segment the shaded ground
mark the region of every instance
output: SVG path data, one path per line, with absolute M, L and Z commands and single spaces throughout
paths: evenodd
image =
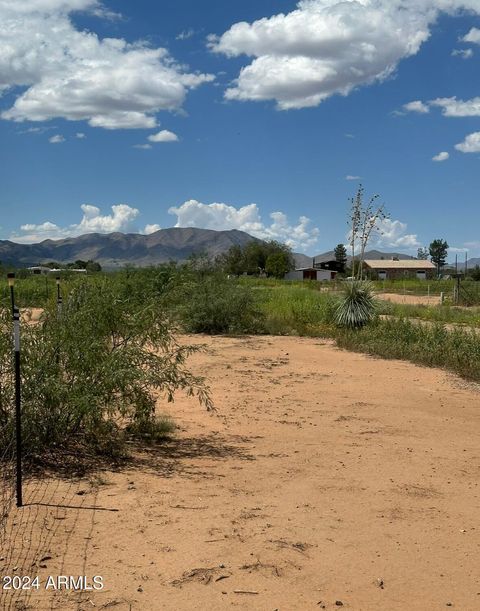
M 100 592 L 49 591 L 1 592 L 1 609 L 213 610 L 236 609 L 281 611 L 346 608 L 365 611 L 445 609 L 448 604 L 465 611 L 480 608 L 479 550 L 480 400 L 479 390 L 446 373 L 396 361 L 384 361 L 338 350 L 328 342 L 305 338 L 188 338 L 188 342 L 207 342 L 210 352 L 192 356 L 193 370 L 209 377 L 218 412 L 212 415 L 202 410 L 192 399 L 180 398 L 170 408 L 181 429 L 177 439 L 138 454 L 125 470 L 104 473 L 91 480 L 30 482 L 27 490 L 27 508 L 12 511 L 0 562 L 2 574 L 39 575 L 43 585 L 48 575 L 103 575 L 106 588 Z

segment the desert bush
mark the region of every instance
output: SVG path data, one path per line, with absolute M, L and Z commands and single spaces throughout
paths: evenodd
M 153 433 L 156 427 L 155 409 L 158 396 L 172 402 L 176 390 L 182 389 L 191 395 L 196 395 L 203 405 L 212 407 L 208 391 L 202 379 L 191 374 L 185 367 L 186 358 L 199 347 L 179 345 L 173 335 L 170 321 L 155 300 L 143 303 L 111 282 L 105 281 L 92 286 L 88 282 L 77 286 L 65 301 L 60 314 L 53 303 L 46 308 L 41 325 L 22 325 L 22 393 L 25 446 L 27 454 L 39 456 L 54 447 L 62 447 L 74 442 L 102 453 L 115 454 L 122 448 L 126 432 Z M 5 426 L 1 430 L 8 431 L 8 423 L 12 417 L 12 403 L 11 376 L 7 369 L 1 369 L 0 398 L 3 402 L 0 414 Z M 0 338 L 0 350 L 10 342 L 10 326 L 3 323 Z
M 370 322 L 375 318 L 377 308 L 371 283 L 364 281 L 353 281 L 345 283 L 344 294 L 337 306 L 335 314 L 335 322 L 339 327 L 354 328 L 358 328 L 363 326 Z
M 258 297 L 250 287 L 240 284 L 236 279 L 226 277 L 222 272 L 210 271 L 206 273 L 186 273 L 174 292 L 175 296 L 174 302 L 176 305 L 182 326 L 187 332 L 217 334 L 223 333 L 238 334 L 262 332 L 263 327 L 263 316 L 258 304 Z

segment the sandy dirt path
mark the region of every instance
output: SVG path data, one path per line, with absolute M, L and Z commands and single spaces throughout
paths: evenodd
M 3 574 L 40 575 L 40 590 L 20 593 L 1 592 L 1 609 L 83 609 L 212 611 L 230 609 L 280 611 L 346 608 L 359 611 L 434 610 L 450 607 L 467 611 L 480 608 L 479 446 L 480 422 L 480 396 L 478 390 L 443 372 L 396 361 L 386 361 L 338 350 L 330 342 L 306 338 L 192 338 L 185 341 L 206 342 L 209 351 L 191 358 L 193 370 L 208 377 L 217 409 L 215 414 L 206 413 L 192 399 L 180 397 L 169 409 L 182 428 L 176 439 L 138 455 L 125 470 L 103 473 L 100 480 L 30 482 L 26 508 L 11 512 L 1 565 Z M 101 592 L 46 591 L 44 585 L 48 575 L 102 575 L 106 588 Z
M 436 306 L 441 304 L 441 299 L 439 295 L 418 295 L 395 293 L 377 293 L 376 297 L 380 299 L 400 304 L 415 305 Z

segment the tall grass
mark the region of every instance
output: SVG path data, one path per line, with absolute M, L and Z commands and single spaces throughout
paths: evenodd
M 382 300 L 378 300 L 378 312 L 381 314 L 404 318 L 416 318 L 427 321 L 469 325 L 476 327 L 480 326 L 480 307 L 464 308 L 447 305 L 439 306 L 441 305 L 434 306 L 403 304 L 397 304 Z
M 419 325 L 402 318 L 402 320 L 380 320 L 359 330 L 339 330 L 336 336 L 337 345 L 340 347 L 377 356 L 388 359 L 401 359 L 428 366 L 441 367 L 452 371 L 466 378 L 480 382 L 480 335 L 473 331 L 456 329 L 448 331 L 442 324 L 426 325 Z
M 260 295 L 261 299 L 260 306 L 264 314 L 263 329 L 265 333 L 276 335 L 311 335 L 316 336 L 330 333 L 329 328 L 333 321 L 334 313 L 337 301 L 333 296 L 327 293 L 320 293 L 309 288 L 293 286 L 289 283 L 273 289 L 263 288 Z

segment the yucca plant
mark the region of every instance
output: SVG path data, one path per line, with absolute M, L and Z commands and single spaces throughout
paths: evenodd
M 370 322 L 375 318 L 377 310 L 377 305 L 373 291 L 373 285 L 369 282 L 356 280 L 345 283 L 344 295 L 337 307 L 335 313 L 335 321 L 338 326 L 350 328 L 357 328 L 362 327 Z

